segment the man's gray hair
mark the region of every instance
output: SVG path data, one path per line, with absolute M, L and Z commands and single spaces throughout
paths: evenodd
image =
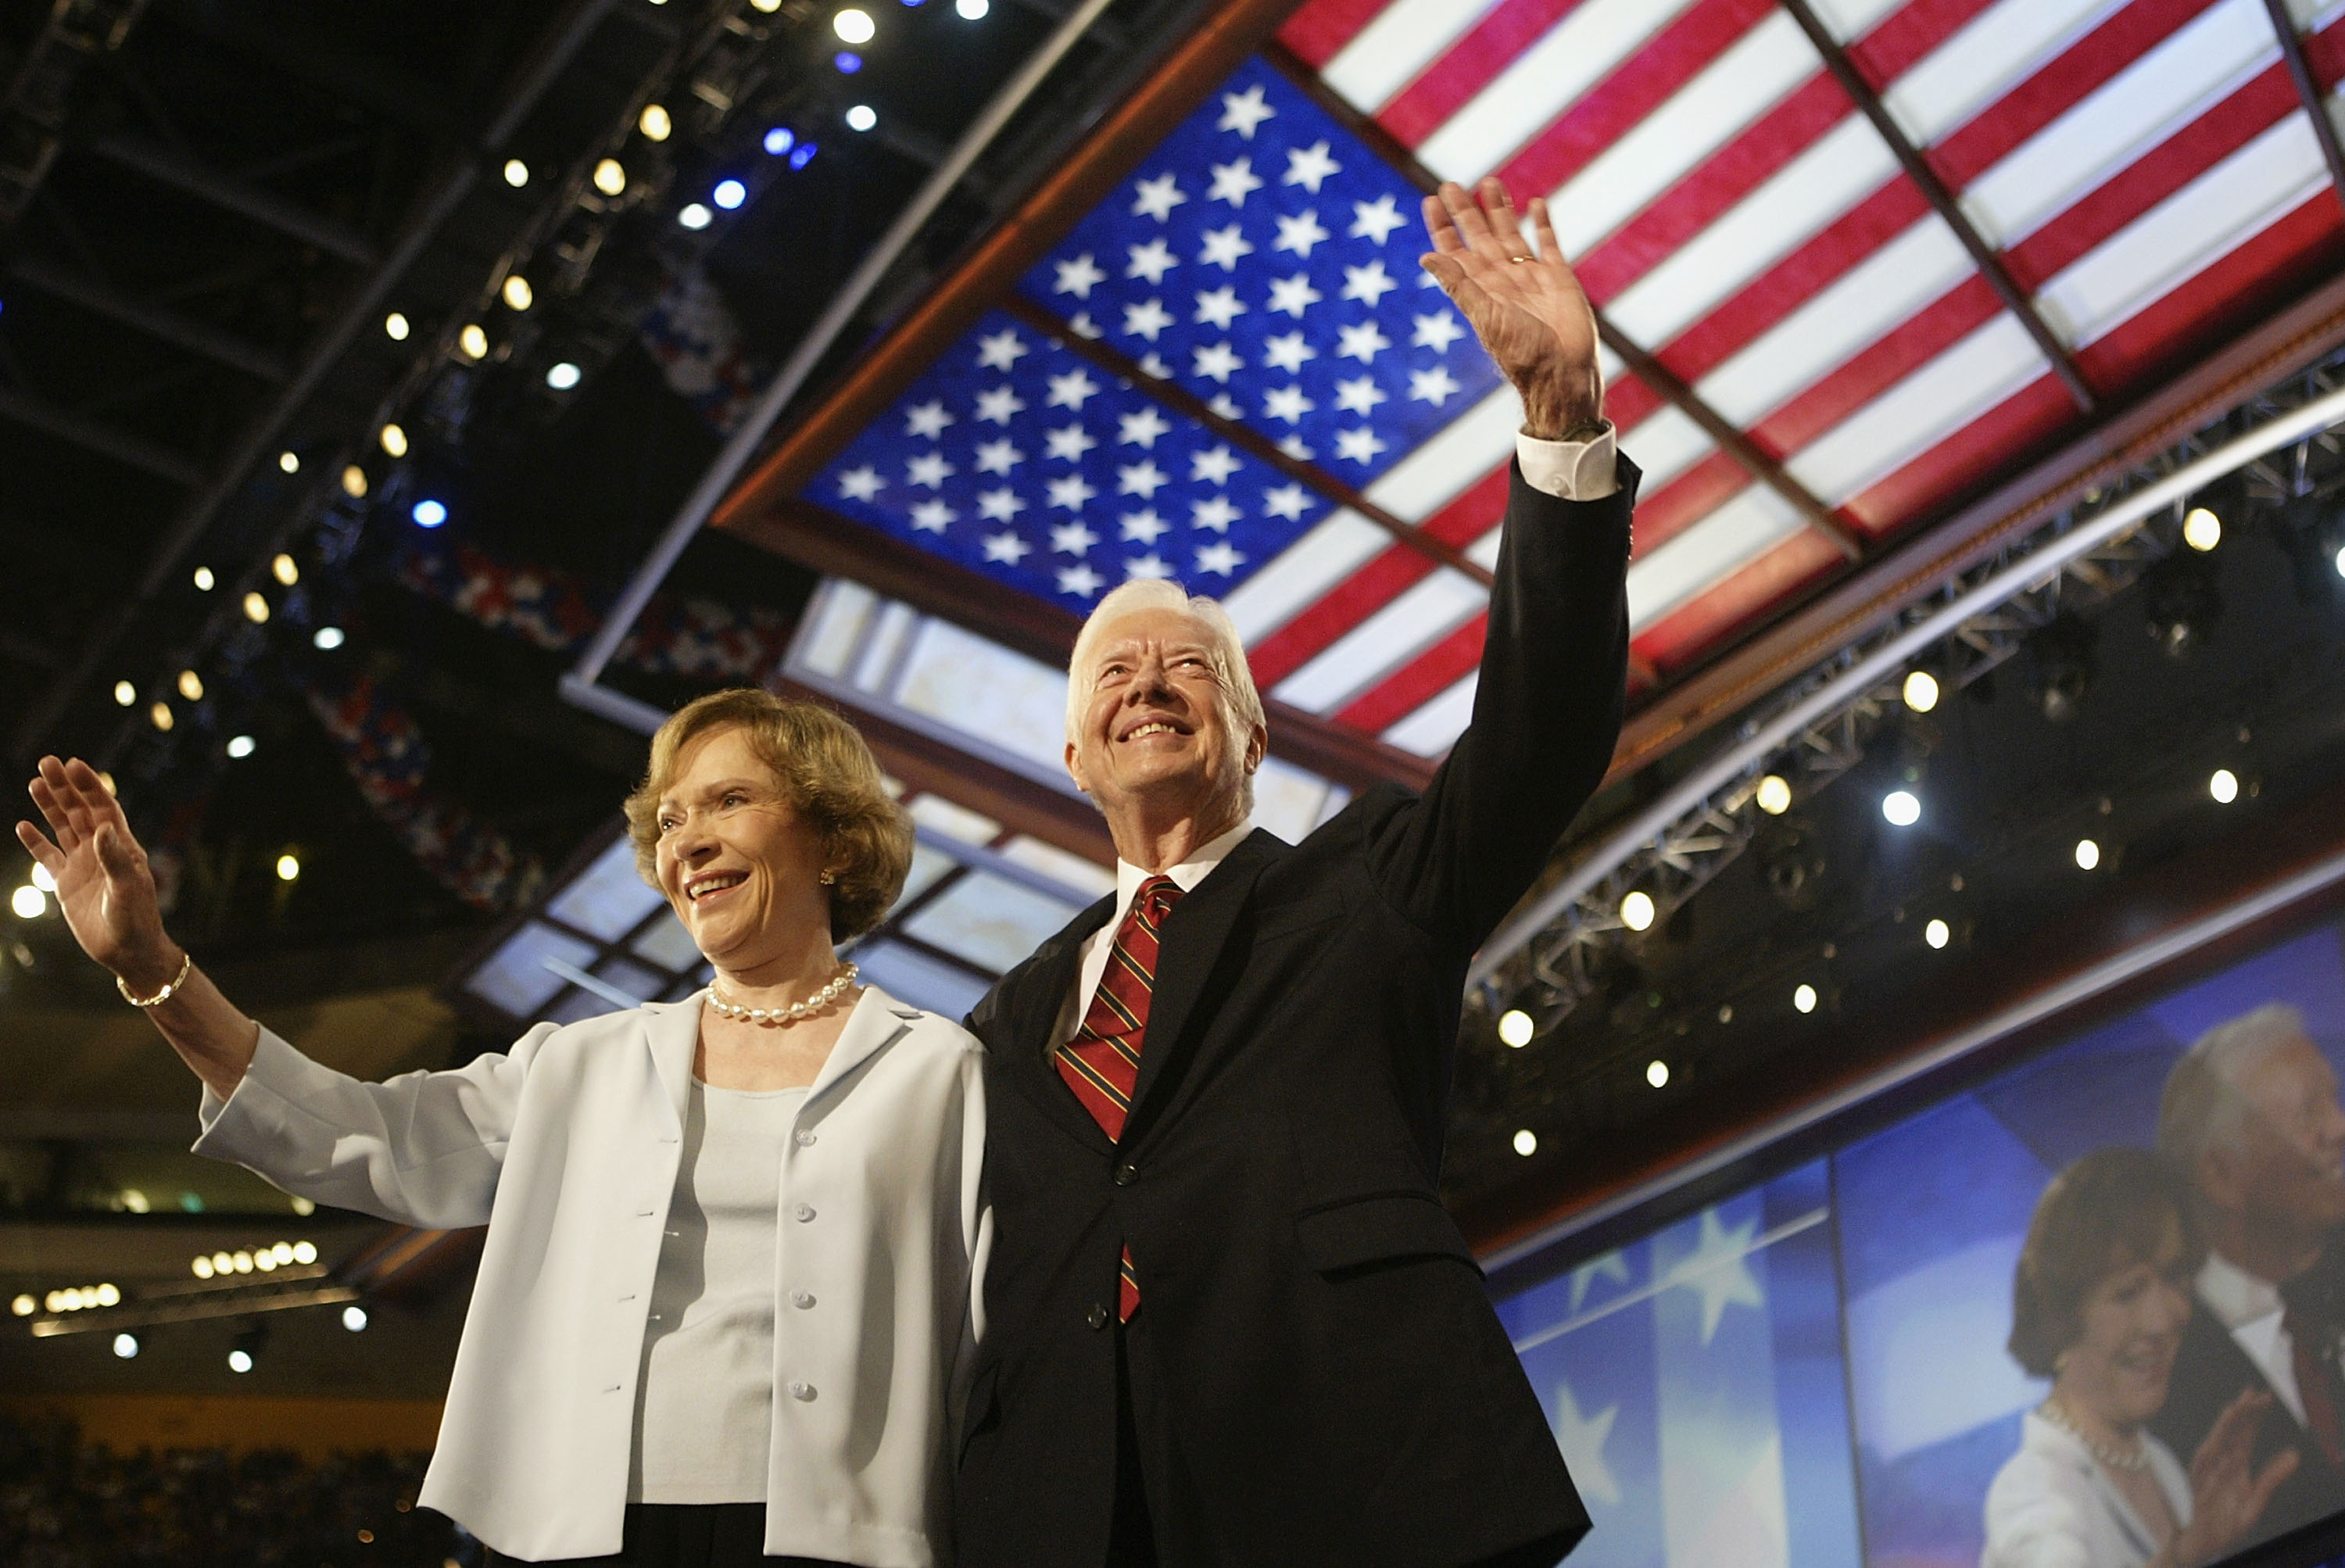
M 2200 1163 L 2207 1152 L 2217 1147 L 2239 1149 L 2252 1109 L 2237 1086 L 2245 1074 L 2262 1057 L 2283 1046 L 2309 1039 L 2302 1013 L 2294 1007 L 2275 1002 L 2209 1029 L 2196 1041 L 2170 1072 L 2162 1093 L 2157 1135 L 2157 1149 L 2178 1174 L 2195 1186 Z
M 1187 614 L 1202 626 L 1223 698 L 1223 720 L 1242 759 L 1247 737 L 1256 726 L 1267 728 L 1265 715 L 1239 632 L 1224 607 L 1213 597 L 1190 595 L 1179 582 L 1154 578 L 1134 578 L 1112 590 L 1095 606 L 1081 627 L 1070 657 L 1066 727 L 1068 743 L 1075 744 L 1091 684 L 1086 675 L 1100 639 L 1113 620 L 1136 612 L 1164 608 Z M 1252 808 L 1252 781 L 1250 774 L 1245 786 L 1245 809 Z

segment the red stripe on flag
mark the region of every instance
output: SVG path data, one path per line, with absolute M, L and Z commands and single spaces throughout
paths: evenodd
M 1578 0 L 1503 0 L 1416 79 L 1376 111 L 1376 118 L 1404 145 L 1415 148 L 1506 69 L 1523 52 L 1581 2 Z
M 1338 712 L 1337 721 L 1376 734 L 1424 705 L 1478 667 L 1487 628 L 1487 614 L 1478 613 Z
M 1625 372 L 1606 386 L 1605 413 L 1618 430 L 1625 433 L 1663 405 L 1663 400 L 1632 374 Z
M 1726 452 L 1715 452 L 1648 496 L 1640 496 L 1635 510 L 1633 532 L 1634 555 L 1640 558 L 1704 516 L 1751 483 L 1750 476 L 1736 459 Z
M 1974 274 L 1769 415 L 1751 432 L 1761 446 L 1780 457 L 1803 448 L 1992 318 L 2001 307 L 1985 279 Z
M 1905 72 L 1991 5 L 1995 0 L 1913 0 L 1882 21 L 1870 34 L 1849 48 L 1850 56 L 1868 82 L 1879 89 Z
M 1836 82 L 1822 73 L 1785 98 L 1576 265 L 1575 271 L 1593 300 L 1604 303 L 1706 229 L 1757 187 L 1805 150 L 1853 110 Z
M 1386 7 L 1390 0 L 1307 0 L 1282 25 L 1277 35 L 1279 41 L 1315 71 L 1324 66 Z
M 1803 529 L 1718 585 L 1703 592 L 1644 629 L 1631 643 L 1636 656 L 1664 672 L 1680 668 L 1710 650 L 1724 635 L 1742 628 L 1831 573 L 1846 559 L 1832 543 L 1812 529 Z
M 1990 470 L 2000 467 L 2015 468 L 2019 459 L 2035 443 L 2076 420 L 2076 406 L 2060 380 L 2047 372 L 1843 505 L 1841 513 L 1873 535 L 1885 534 L 1953 495 Z
M 1771 0 L 1700 0 L 1502 164 L 1500 174 L 1511 189 L 1542 195 L 1557 188 L 1658 107 L 1774 9 Z

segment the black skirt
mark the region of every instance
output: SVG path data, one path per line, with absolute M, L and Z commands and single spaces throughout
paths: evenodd
M 762 1553 L 766 1507 L 761 1503 L 685 1505 L 633 1503 L 626 1505 L 622 1551 L 614 1556 L 540 1563 L 535 1568 L 853 1568 L 849 1565 L 800 1557 L 768 1557 Z M 527 1563 L 490 1550 L 487 1554 L 488 1568 L 532 1568 Z

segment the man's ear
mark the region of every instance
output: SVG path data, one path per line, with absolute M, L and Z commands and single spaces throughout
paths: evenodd
M 1266 753 L 1267 731 L 1265 725 L 1256 724 L 1251 728 L 1246 744 L 1244 769 L 1249 776 L 1258 769 Z
M 1081 768 L 1077 747 L 1072 741 L 1068 741 L 1064 748 L 1064 764 L 1068 772 L 1079 789 L 1088 796 L 1091 791 Z
M 2207 1148 L 2200 1156 L 2195 1174 L 2197 1187 L 2207 1202 L 2218 1211 L 2235 1211 L 2244 1207 L 2247 1185 L 2245 1162 L 2237 1151 L 2225 1145 L 2216 1144 Z

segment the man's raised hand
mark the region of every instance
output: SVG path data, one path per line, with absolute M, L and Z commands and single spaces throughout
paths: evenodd
M 1503 182 L 1490 176 L 1474 195 L 1454 182 L 1446 182 L 1422 204 L 1433 250 L 1421 262 L 1472 325 L 1482 344 L 1524 397 L 1527 433 L 1550 440 L 1594 426 L 1602 417 L 1602 384 L 1594 314 L 1552 229 L 1544 199 L 1534 199 L 1529 213 L 1538 241 L 1536 256 Z
M 120 806 L 94 769 L 83 760 L 44 757 L 28 791 L 50 830 L 46 835 L 28 820 L 16 823 L 16 838 L 56 882 L 59 905 L 77 942 L 90 956 L 141 994 L 151 994 L 171 980 L 180 958 L 164 932 L 152 871 Z

